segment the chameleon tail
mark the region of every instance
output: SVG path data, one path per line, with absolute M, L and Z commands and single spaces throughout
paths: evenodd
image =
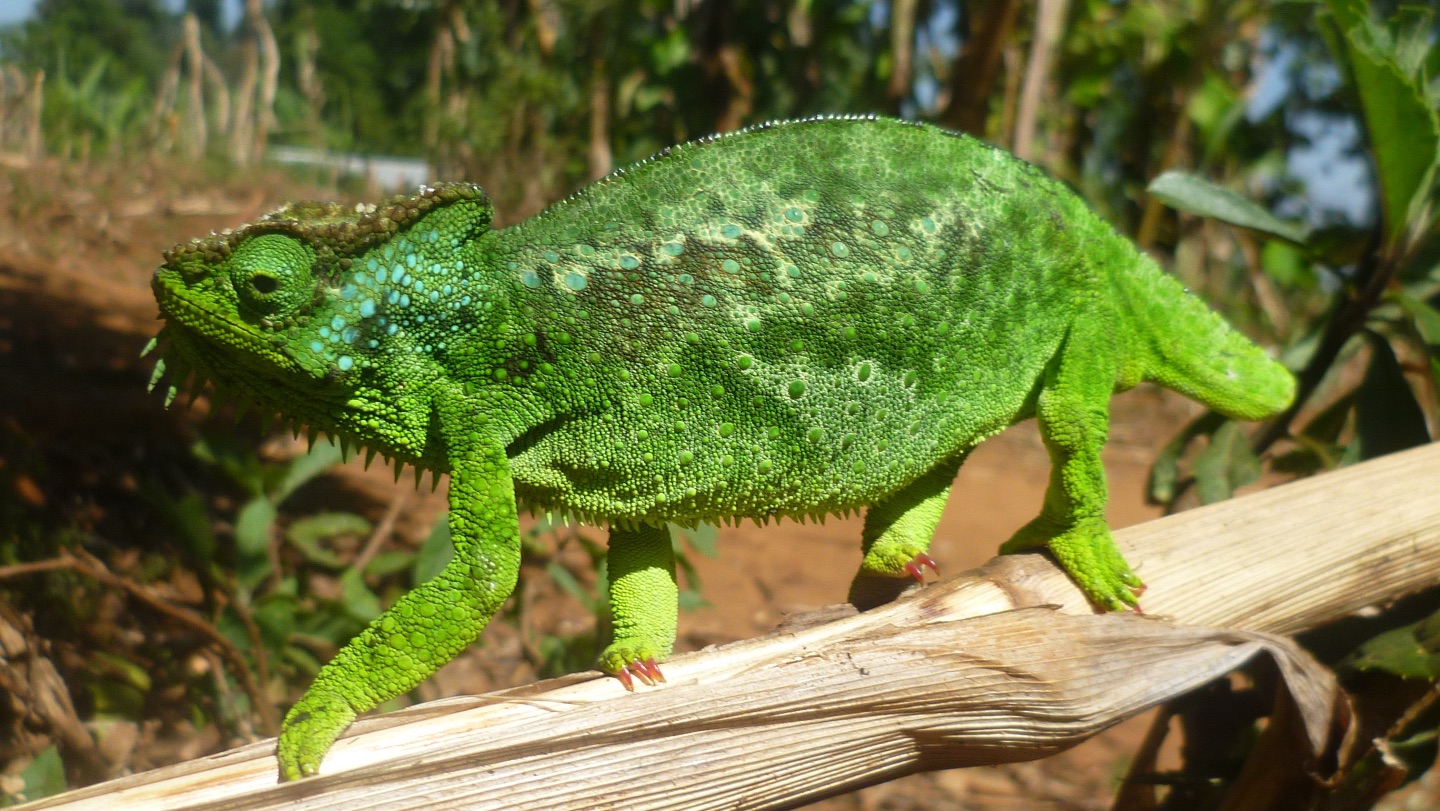
M 1143 253 L 1128 271 L 1118 275 L 1117 284 L 1124 319 L 1132 323 L 1140 361 L 1140 377 L 1180 392 L 1233 419 L 1258 420 L 1280 412 L 1292 402 L 1296 383 L 1290 372 L 1222 319 L 1201 300 L 1187 291 Z

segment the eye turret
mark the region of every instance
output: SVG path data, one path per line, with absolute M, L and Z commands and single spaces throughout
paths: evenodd
M 309 300 L 313 292 L 314 282 L 311 270 L 315 258 L 314 251 L 306 244 L 292 237 L 280 234 L 264 234 L 249 238 L 235 248 L 228 265 L 231 281 L 242 307 L 257 316 L 272 316 L 290 313 Z

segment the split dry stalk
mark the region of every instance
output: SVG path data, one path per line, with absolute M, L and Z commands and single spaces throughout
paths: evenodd
M 842 606 L 756 639 L 678 657 L 665 665 L 668 685 L 627 695 L 615 680 L 584 674 L 491 695 L 443 700 L 361 722 L 329 753 L 320 778 L 276 786 L 273 740 L 41 801 L 34 809 L 346 809 L 372 807 L 434 811 L 459 808 L 784 808 L 918 771 L 1034 759 L 1065 749 L 1126 718 L 1198 687 L 1257 657 L 1269 659 L 1283 686 L 1271 726 L 1286 738 L 1274 747 L 1295 754 L 1295 769 L 1311 769 L 1335 752 L 1346 708 L 1329 673 L 1282 635 L 1302 631 L 1437 583 L 1440 549 L 1440 444 L 1434 444 L 1124 530 L 1116 538 L 1151 587 L 1142 601 L 1149 615 L 1095 614 L 1067 577 L 1040 555 L 1009 556 L 861 615 Z

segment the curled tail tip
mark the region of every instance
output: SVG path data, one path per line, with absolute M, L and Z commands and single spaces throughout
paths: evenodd
M 1198 399 L 1229 418 L 1247 421 L 1263 420 L 1283 411 L 1293 403 L 1296 391 L 1296 378 L 1285 366 L 1266 355 L 1257 347 L 1251 347 L 1253 354 L 1226 371 L 1226 385 L 1215 387 Z

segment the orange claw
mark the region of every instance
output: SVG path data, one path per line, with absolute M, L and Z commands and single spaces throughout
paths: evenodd
M 647 658 L 642 660 L 637 660 L 627 665 L 614 674 L 620 681 L 627 691 L 634 692 L 634 684 L 636 680 L 648 686 L 666 682 L 665 678 L 654 658 Z
M 912 561 L 906 564 L 905 569 L 916 581 L 924 583 L 924 568 L 928 567 L 933 572 L 938 576 L 939 575 L 938 566 L 935 560 L 927 554 L 921 553 L 914 557 Z
M 638 663 L 644 665 L 648 673 L 655 682 L 661 683 L 665 683 L 666 680 L 657 663 L 653 658 L 648 658 L 641 663 Z

